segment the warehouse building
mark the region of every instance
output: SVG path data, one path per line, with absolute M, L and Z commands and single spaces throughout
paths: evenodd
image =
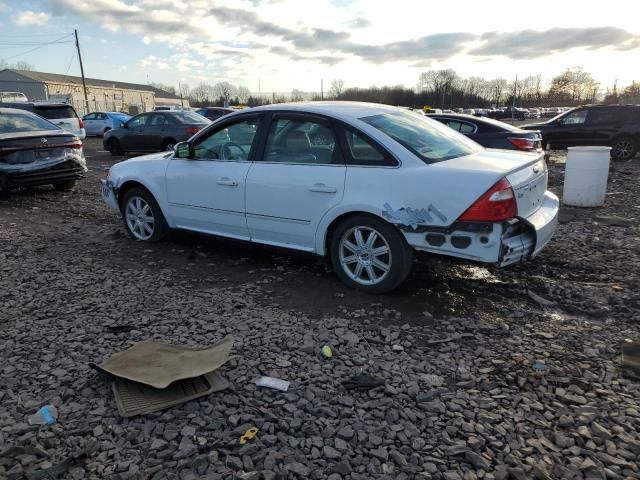
M 190 106 L 187 99 L 182 100 L 174 94 L 146 85 L 97 79 L 85 78 L 89 107 L 89 111 L 120 111 L 136 114 L 141 112 L 154 110 L 156 106 Z M 20 92 L 25 94 L 29 101 L 52 101 L 72 104 L 80 116 L 87 113 L 81 77 L 23 70 L 5 69 L 0 71 L 0 92 Z

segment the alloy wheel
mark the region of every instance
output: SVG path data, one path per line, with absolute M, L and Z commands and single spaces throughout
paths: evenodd
M 620 140 L 613 145 L 613 153 L 615 158 L 625 159 L 629 158 L 633 151 L 634 147 L 631 141 L 627 140 Z
M 391 269 L 392 261 L 391 250 L 388 242 L 382 234 L 374 228 L 362 226 L 356 226 L 346 231 L 341 238 L 339 244 L 339 261 L 344 272 L 354 281 L 362 285 L 375 285 L 383 281 Z
M 133 196 L 128 201 L 125 207 L 125 218 L 129 229 L 135 238 L 145 241 L 150 239 L 153 236 L 155 228 L 155 221 L 151 207 L 145 199 L 139 196 Z

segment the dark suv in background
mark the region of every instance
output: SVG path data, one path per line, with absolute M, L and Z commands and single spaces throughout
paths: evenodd
M 634 157 L 640 146 L 640 105 L 591 105 L 572 109 L 544 122 L 520 126 L 521 129 L 541 131 L 543 146 L 550 144 L 551 149 L 560 149 L 572 146 L 612 146 L 612 158 L 619 160 L 627 160 Z

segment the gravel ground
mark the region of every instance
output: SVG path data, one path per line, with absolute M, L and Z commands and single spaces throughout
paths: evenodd
M 182 233 L 161 244 L 145 245 L 128 239 L 118 218 L 100 202 L 98 182 L 112 162 L 96 139 L 86 141 L 91 174 L 72 191 L 64 195 L 46 187 L 19 192 L 0 204 L 0 328 L 0 478 L 16 479 L 72 458 L 61 478 L 86 479 L 272 479 L 276 478 L 393 479 L 597 479 L 640 478 L 640 386 L 619 374 L 620 340 L 638 335 L 640 271 L 639 192 L 640 161 L 612 164 L 606 207 L 599 209 L 563 209 L 557 234 L 541 257 L 527 264 L 501 270 L 421 257 L 407 283 L 391 295 L 371 296 L 345 289 L 314 257 Z M 108 380 L 86 366 L 145 339 L 192 346 L 212 344 L 228 334 L 236 337 L 231 359 L 221 370 L 233 388 L 156 414 L 126 419 L 119 417 Z M 346 390 L 340 382 L 361 371 L 384 379 L 385 385 L 363 393 Z M 46 403 L 59 408 L 58 422 L 51 426 L 30 426 L 25 418 Z M 255 388 L 254 379 L 267 374 L 291 381 L 288 393 Z M 550 164 L 552 189 L 559 193 L 564 172 L 561 153 Z M 616 215 L 633 221 L 627 228 L 596 222 L 600 215 Z M 231 446 L 251 425 L 260 428 L 256 437 L 244 446 Z M 333 347 L 333 359 L 323 359 L 317 353 L 324 344 Z M 131 326 L 130 331 L 113 331 L 113 326 Z

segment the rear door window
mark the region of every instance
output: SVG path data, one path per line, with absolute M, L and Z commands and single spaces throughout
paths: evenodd
M 38 104 L 35 108 L 35 113 L 45 118 L 50 119 L 58 119 L 77 118 L 77 115 L 73 107 L 69 106 L 38 106 Z
M 594 108 L 589 111 L 588 116 L 587 123 L 595 125 L 616 123 L 626 120 L 626 112 L 621 108 L 611 107 L 609 108 Z

